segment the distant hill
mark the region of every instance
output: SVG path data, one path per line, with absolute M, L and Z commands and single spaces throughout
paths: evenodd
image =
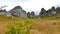
M 27 12 L 24 10 L 23 10 L 21 6 L 15 6 L 15 7 L 10 10 L 11 11 L 6 11 L 6 8 L 5 10 L 1 9 L 0 11 L 0 15 L 2 15 L 10 17 L 14 17 L 25 18 L 42 18 L 46 16 L 50 16 L 58 14 L 60 14 L 60 7 L 56 7 L 56 9 L 54 6 L 51 8 L 47 10 L 46 10 L 43 8 L 40 9 L 42 10 L 38 13 L 36 10 L 37 14 L 38 14 L 40 15 L 36 15 L 35 12 L 36 11 Z

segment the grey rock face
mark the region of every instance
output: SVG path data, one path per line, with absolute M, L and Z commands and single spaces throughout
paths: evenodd
M 43 8 L 42 8 L 40 13 L 39 16 L 42 17 L 46 15 L 46 10 Z
M 0 10 L 0 15 L 4 15 L 9 17 L 12 16 L 9 12 L 6 11 L 6 9 L 4 10 Z
M 35 14 L 33 10 L 30 15 L 31 18 L 34 18 L 35 16 Z
M 52 10 L 50 9 L 46 11 L 46 15 L 49 16 L 53 15 L 52 14 Z
M 27 18 L 27 14 L 25 10 L 22 10 L 21 17 L 26 18 Z
M 55 7 L 53 7 L 51 8 L 53 16 L 55 13 L 56 15 L 56 11 Z
M 30 18 L 30 12 L 28 12 L 27 15 L 28 18 Z
M 9 17 L 12 16 L 9 12 L 5 11 L 7 12 L 4 12 L 4 15 Z
M 55 7 L 52 7 L 52 8 L 46 11 L 44 8 L 42 8 L 40 13 L 39 16 L 42 17 L 47 16 L 51 16 L 57 13 Z
M 10 14 L 17 17 L 26 18 L 27 18 L 26 10 L 25 12 L 20 6 L 16 6 L 16 7 L 9 11 L 9 13 L 12 13 Z
M 57 7 L 56 10 L 57 14 L 60 14 L 60 7 Z
M 55 14 L 56 14 L 56 10 L 53 6 L 51 9 L 47 10 L 46 14 L 49 16 L 51 16 Z
M 33 10 L 30 14 L 30 12 L 27 13 L 27 17 L 30 18 L 34 18 L 35 16 L 35 14 Z

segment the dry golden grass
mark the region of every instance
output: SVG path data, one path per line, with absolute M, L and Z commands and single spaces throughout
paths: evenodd
M 21 22 L 26 22 L 28 20 L 32 22 L 34 27 L 34 28 L 30 30 L 30 34 L 60 34 L 60 19 L 51 20 L 45 19 L 28 19 L 18 18 L 14 18 L 8 17 L 0 16 L 0 34 L 5 34 L 5 33 L 7 29 L 7 25 L 12 24 L 19 24 Z
M 34 19 L 34 23 L 35 29 L 36 30 L 40 32 L 40 34 L 60 34 L 60 20 L 44 20 L 40 21 L 36 20 L 36 22 Z M 35 31 L 35 32 L 36 32 L 37 31 Z M 39 33 L 38 32 L 38 34 L 39 34 Z

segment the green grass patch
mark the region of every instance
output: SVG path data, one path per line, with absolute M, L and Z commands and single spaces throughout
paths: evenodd
M 17 25 L 13 24 L 9 24 L 8 27 L 6 34 L 30 34 L 30 30 L 33 29 L 33 24 L 30 20 L 26 20 L 28 21 L 20 23 Z

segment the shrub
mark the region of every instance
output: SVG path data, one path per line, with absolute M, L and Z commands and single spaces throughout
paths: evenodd
M 17 25 L 13 24 L 8 25 L 8 29 L 6 33 L 7 34 L 30 34 L 30 29 L 32 29 L 32 23 L 29 22 L 31 21 L 28 21 L 21 23 Z

